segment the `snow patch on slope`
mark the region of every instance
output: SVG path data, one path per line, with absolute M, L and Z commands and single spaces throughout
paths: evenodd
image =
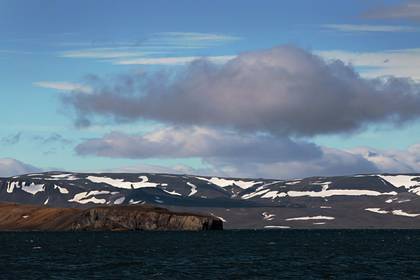
M 32 183 L 29 185 L 27 186 L 23 181 L 21 189 L 24 191 L 33 195 L 38 194 L 36 193 L 45 191 L 45 189 L 44 184 L 38 184 Z
M 269 191 L 271 190 L 269 189 L 266 189 L 258 191 L 252 193 L 246 194 L 242 196 L 242 199 L 248 199 L 252 198 L 256 196 L 262 195 L 268 192 Z
M 420 214 L 413 214 L 405 212 L 402 210 L 393 210 L 392 213 L 394 215 L 402 216 L 411 217 L 415 217 L 420 216 Z
M 223 188 L 226 187 L 235 185 L 243 189 L 247 189 L 257 184 L 262 183 L 261 181 L 255 182 L 257 181 L 250 181 L 236 180 L 226 179 L 215 177 L 213 177 L 210 179 L 202 177 L 196 177 L 197 179 L 206 181 L 213 184 L 217 185 Z
M 301 217 L 289 218 L 285 220 L 288 221 L 297 221 L 314 220 L 332 220 L 336 219 L 334 217 L 326 216 L 304 216 L 306 217 Z
M 260 197 L 263 198 L 269 198 L 273 199 L 281 197 L 286 197 L 287 195 L 287 193 L 283 192 L 274 191 L 270 191 L 268 192 L 262 196 Z
M 379 214 L 385 214 L 389 213 L 389 212 L 385 210 L 381 210 L 381 208 L 367 208 L 364 210 L 371 212 Z
M 114 202 L 114 204 L 118 205 L 123 203 L 125 201 L 125 197 L 123 197 L 116 199 Z
M 191 187 L 191 192 L 187 195 L 190 196 L 191 196 L 197 193 L 197 186 L 189 182 L 187 182 L 187 185 Z
M 214 215 L 216 214 L 210 213 L 211 215 L 219 219 L 223 222 L 225 223 L 228 221 L 222 217 L 218 216 Z
M 93 190 L 95 191 L 83 192 L 79 193 L 75 195 L 74 196 L 72 199 L 68 200 L 70 202 L 75 202 L 81 204 L 93 203 L 98 204 L 104 204 L 106 203 L 106 199 L 99 199 L 93 196 L 96 195 L 104 194 L 108 194 L 111 192 L 107 191 Z
M 324 189 L 321 191 L 291 191 L 285 192 L 275 191 L 271 191 L 267 189 L 257 192 L 256 192 L 242 196 L 243 199 L 248 199 L 262 194 L 261 198 L 267 198 L 274 199 L 288 196 L 291 197 L 315 197 L 324 198 L 334 196 L 369 196 L 394 195 L 398 194 L 395 192 L 391 192 L 383 193 L 376 191 L 368 190 L 336 189 L 332 189 L 328 190 Z
M 42 179 L 46 180 L 55 181 L 59 180 L 63 180 L 72 181 L 81 179 L 77 177 L 70 173 L 64 173 L 66 174 L 62 174 L 50 175 L 49 177 L 45 178 Z M 42 175 L 44 175 L 43 173 Z
M 314 191 L 291 191 L 287 192 L 287 195 L 291 197 L 299 197 L 304 196 L 315 197 L 319 197 L 344 196 L 370 196 L 393 195 L 397 195 L 397 193 L 395 192 L 382 193 L 377 191 L 368 190 L 346 189 L 332 189 L 328 190 L 323 190 L 318 192 Z
M 13 193 L 14 188 L 19 186 L 19 182 L 13 181 L 12 182 L 8 182 L 7 187 L 7 193 Z
M 179 196 L 183 196 L 181 194 L 173 190 L 172 191 L 164 190 L 163 191 L 171 195 Z
M 99 183 L 104 183 L 112 186 L 117 188 L 130 189 L 149 188 L 153 188 L 160 184 L 156 183 L 153 183 L 148 181 L 148 177 L 146 176 L 140 176 L 141 181 L 139 182 L 134 182 L 124 181 L 124 179 L 116 179 L 108 177 L 90 176 L 89 175 L 86 179 L 92 181 L 90 182 Z
M 412 217 L 412 218 L 420 216 L 420 214 L 408 213 L 402 210 L 394 210 L 390 211 L 382 210 L 379 208 L 366 208 L 365 210 L 376 213 L 381 214 L 391 214 L 399 216 Z
M 264 226 L 265 229 L 289 229 L 292 227 L 288 226 L 274 225 L 267 225 L 269 226 Z
M 263 212 L 262 215 L 264 220 L 270 221 L 273 220 L 276 215 L 275 214 L 271 214 L 267 212 Z
M 62 187 L 58 185 L 54 185 L 54 189 L 58 189 L 61 194 L 68 194 L 69 192 L 67 188 Z
M 379 177 L 393 185 L 398 188 L 404 187 L 407 189 L 409 189 L 416 186 L 420 186 L 420 182 L 418 181 L 414 181 L 413 179 L 419 178 L 418 176 L 400 175 L 391 175 L 387 176 L 383 175 L 378 175 L 378 177 Z

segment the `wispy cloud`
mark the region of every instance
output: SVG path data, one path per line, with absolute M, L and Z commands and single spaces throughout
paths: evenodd
M 14 145 L 20 142 L 22 134 L 23 133 L 19 132 L 18 133 L 11 135 L 0 138 L 0 143 L 4 145 Z
M 67 82 L 59 81 L 61 82 L 47 81 L 37 81 L 39 82 L 34 82 L 33 85 L 38 87 L 63 91 L 75 91 L 88 93 L 92 91 L 91 87 L 76 83 Z
M 74 49 L 60 52 L 57 56 L 69 58 L 80 58 L 103 59 L 113 61 L 114 59 L 133 58 L 139 59 L 146 58 L 152 58 L 157 55 L 174 55 L 180 51 L 184 51 L 211 48 L 241 40 L 240 37 L 222 34 L 212 33 L 182 32 L 164 32 L 153 34 L 146 38 L 139 40 L 134 40 L 131 42 L 114 42 L 110 43 L 102 42 L 99 46 L 97 42 L 92 42 L 91 45 L 96 47 L 88 48 L 88 44 L 84 44 L 85 48 L 81 49 Z M 120 64 L 134 64 L 132 63 L 117 63 Z M 137 64 L 151 64 L 142 62 Z M 152 64 L 157 64 L 153 62 Z
M 146 58 L 142 58 L 122 60 L 115 62 L 115 64 L 128 65 L 132 65 L 130 64 L 137 65 L 176 65 L 185 64 L 193 61 L 202 58 L 215 63 L 224 63 L 236 57 L 234 56 L 208 56 L 204 57 L 194 56 L 190 56 L 186 57 L 168 57 Z
M 0 49 L 0 56 L 11 55 L 26 55 L 33 54 L 33 53 L 28 51 L 12 50 L 4 49 Z
M 37 135 L 33 137 L 33 140 L 38 141 L 42 144 L 46 145 L 49 144 L 59 144 L 66 145 L 72 143 L 72 141 L 71 140 L 66 138 L 60 134 L 56 133 L 52 133 L 48 135 Z
M 420 30 L 419 28 L 410 26 L 400 25 L 376 25 L 356 24 L 325 24 L 321 26 L 322 28 L 334 30 L 342 32 L 419 32 Z
M 418 66 L 420 63 L 420 48 L 410 49 L 391 50 L 372 52 L 356 52 L 340 50 L 317 51 L 316 53 L 326 59 L 338 59 L 351 64 L 356 67 L 361 67 L 360 72 L 363 76 L 373 78 L 381 76 L 387 76 L 391 75 L 401 77 L 409 77 L 420 82 L 420 70 Z
M 234 42 L 242 39 L 239 37 L 223 34 L 204 33 L 190 32 L 163 32 L 155 34 L 149 39 L 144 42 L 147 45 L 180 45 L 191 46 L 206 47 L 224 44 Z
M 365 13 L 365 17 L 369 18 L 378 19 L 401 19 L 420 20 L 420 2 L 412 0 L 410 1 L 406 1 L 396 5 L 385 7 L 380 7 L 369 11 Z
M 60 53 L 60 57 L 73 58 L 88 58 L 105 59 L 109 59 L 127 57 L 140 57 L 149 55 L 157 53 L 155 52 L 149 52 L 141 50 L 137 48 L 121 47 L 111 47 L 107 48 L 95 48 L 85 49 L 70 51 L 65 51 Z

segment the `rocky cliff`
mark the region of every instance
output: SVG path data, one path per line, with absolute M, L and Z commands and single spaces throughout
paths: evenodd
M 104 206 L 84 210 L 71 225 L 71 230 L 106 230 L 110 229 L 115 230 L 186 230 L 190 231 L 209 230 L 219 230 L 223 228 L 223 224 L 221 220 L 210 216 L 172 212 L 162 208 L 139 206 Z
M 61 208 L 5 203 L 0 205 L 0 230 L 7 231 L 68 231 L 91 230 L 105 231 L 109 230 L 116 231 L 142 230 L 179 231 L 184 230 L 189 231 L 212 230 L 219 230 L 223 229 L 223 222 L 220 220 L 211 216 L 186 213 L 173 212 L 163 208 L 147 206 L 104 206 L 85 209 Z

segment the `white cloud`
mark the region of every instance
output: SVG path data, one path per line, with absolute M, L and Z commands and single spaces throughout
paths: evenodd
M 322 147 L 323 154 L 321 157 L 309 160 L 300 160 L 289 162 L 276 161 L 272 162 L 259 162 L 236 160 L 224 160 L 219 158 L 207 159 L 203 162 L 207 164 L 206 168 L 196 169 L 184 165 L 180 165 L 172 167 L 164 167 L 160 166 L 143 164 L 113 169 L 114 172 L 140 172 L 175 173 L 209 175 L 233 177 L 257 177 L 282 179 L 301 178 L 311 176 L 345 175 L 375 173 L 416 173 L 420 172 L 420 144 L 415 144 L 406 149 L 394 150 L 383 150 L 367 147 L 362 147 L 346 150 L 342 150 Z
M 135 158 L 141 159 L 150 158 L 188 158 L 192 157 L 213 158 L 236 158 L 255 162 L 260 161 L 290 161 L 298 159 L 308 159 L 320 157 L 322 154 L 318 146 L 304 141 L 294 141 L 285 137 L 274 137 L 267 135 L 245 135 L 230 131 L 224 131 L 202 127 L 169 127 L 160 129 L 140 135 L 136 134 L 132 135 L 119 132 L 112 132 L 100 138 L 88 139 L 83 142 L 76 147 L 77 154 L 86 155 L 94 155 L 106 157 Z
M 6 177 L 24 174 L 36 172 L 40 172 L 42 170 L 40 169 L 35 167 L 24 163 L 15 159 L 9 158 L 0 158 L 0 176 L 2 177 Z
M 141 58 L 122 60 L 115 62 L 117 64 L 128 65 L 132 64 L 137 65 L 174 65 L 185 64 L 201 58 L 208 60 L 215 63 L 224 63 L 236 57 L 234 56 L 208 56 L 204 57 L 192 56 L 188 56 L 186 57 L 169 57 L 147 58 Z
M 367 160 L 374 163 L 382 172 L 388 172 L 392 173 L 399 172 L 405 173 L 416 172 L 420 172 L 420 144 L 415 144 L 405 149 L 394 149 L 384 150 L 367 147 L 360 147 L 348 150 L 348 152 L 355 154 L 361 155 Z
M 234 177 L 248 177 L 271 178 L 285 179 L 300 178 L 314 176 L 327 176 L 348 175 L 362 173 L 375 173 L 379 171 L 375 165 L 360 155 L 341 150 L 324 147 L 322 147 L 322 156 L 318 158 L 307 160 L 299 160 L 288 162 L 279 161 L 271 162 L 258 162 L 234 160 L 228 161 L 213 159 L 206 160 L 213 168 L 222 174 Z
M 377 25 L 355 24 L 326 24 L 321 26 L 322 27 L 328 29 L 330 29 L 342 32 L 419 32 L 420 30 L 419 28 L 414 27 L 410 26 L 396 25 Z
M 101 171 L 106 172 L 110 172 L 133 173 L 157 173 L 178 174 L 184 174 L 205 175 L 209 175 L 212 171 L 209 169 L 200 169 L 194 168 L 181 164 L 173 166 L 166 166 L 150 164 L 145 164 L 141 163 L 141 164 L 132 165 L 128 166 L 123 166 L 115 168 L 107 169 Z M 213 174 L 216 175 L 221 175 L 219 174 Z
M 166 53 L 174 53 L 181 50 L 202 49 L 213 47 L 237 41 L 242 38 L 223 34 L 211 33 L 183 32 L 163 32 L 157 33 L 137 41 L 129 42 L 103 42 L 98 45 L 96 42 L 81 44 L 86 47 L 91 43 L 92 48 L 76 49 L 70 50 L 59 53 L 59 57 L 74 58 L 82 58 L 103 59 L 113 61 L 113 59 L 131 58 L 135 57 L 139 58 L 148 58 L 152 59 L 151 56 Z M 118 63 L 121 64 L 140 64 L 138 63 Z
M 115 47 L 111 47 L 109 48 L 95 48 L 67 51 L 60 53 L 60 57 L 73 58 L 85 58 L 106 59 L 110 59 L 126 57 L 140 57 L 157 53 L 155 52 L 150 52 L 139 50 L 137 48 Z
M 410 1 L 401 2 L 396 5 L 381 7 L 372 10 L 365 14 L 366 18 L 383 19 L 401 19 L 420 20 L 420 2 L 417 0 L 408 0 Z
M 318 51 L 315 53 L 326 59 L 338 59 L 351 64 L 356 67 L 361 67 L 360 72 L 364 77 L 373 78 L 385 76 L 408 77 L 420 81 L 420 48 L 416 48 L 412 49 L 406 49 L 390 50 L 371 52 L 356 52 L 341 50 L 336 50 Z
M 250 132 L 263 132 L 279 135 L 310 136 L 323 134 L 357 132 L 370 125 L 387 124 L 400 125 L 420 117 L 420 107 L 419 84 L 415 84 L 408 80 L 394 77 L 373 80 L 361 78 L 353 68 L 339 61 L 326 62 L 315 55 L 304 50 L 290 46 L 280 46 L 272 49 L 243 53 L 223 65 L 216 65 L 206 60 L 198 60 L 179 71 L 154 72 L 149 75 L 128 74 L 119 76 L 115 79 L 102 79 L 98 77 L 91 84 L 94 90 L 91 94 L 68 94 L 63 96 L 62 101 L 72 109 L 76 116 L 76 125 L 82 127 L 106 119 L 121 123 L 140 120 L 149 120 L 180 125 L 216 126 Z
M 144 43 L 147 45 L 151 45 L 155 44 L 160 45 L 167 45 L 165 44 L 174 45 L 193 45 L 197 46 L 206 47 L 224 44 L 240 40 L 242 39 L 239 37 L 224 34 L 210 33 L 188 32 L 163 32 L 155 34 Z
M 115 132 L 108 134 L 101 138 L 86 140 L 76 147 L 76 153 L 83 155 L 94 155 L 102 157 L 110 157 L 146 159 L 160 158 L 170 159 L 200 158 L 207 168 L 199 170 L 182 166 L 174 168 L 162 168 L 155 166 L 150 167 L 144 165 L 123 168 L 120 170 L 133 172 L 142 168 L 156 172 L 208 174 L 221 176 L 244 177 L 290 178 L 320 175 L 339 175 L 368 172 L 377 172 L 376 166 L 365 159 L 359 154 L 318 146 L 312 143 L 280 138 L 271 137 L 266 135 L 249 135 L 216 130 L 202 127 L 178 128 L 166 128 L 142 135 L 131 135 Z
M 67 82 L 59 81 L 61 82 L 45 81 L 37 81 L 39 82 L 34 82 L 33 85 L 38 87 L 63 91 L 75 91 L 89 93 L 92 91 L 91 87 L 84 85 L 76 83 Z

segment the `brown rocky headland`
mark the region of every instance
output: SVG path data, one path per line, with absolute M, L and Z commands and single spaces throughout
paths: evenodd
M 102 206 L 85 209 L 63 208 L 29 205 L 10 203 L 0 203 L 0 231 L 85 231 L 89 230 L 104 231 L 139 231 L 146 230 L 169 231 L 190 231 L 213 230 L 219 230 L 223 229 L 223 222 L 219 219 L 213 216 L 187 213 L 173 212 L 163 208 L 142 205 L 128 206 Z

